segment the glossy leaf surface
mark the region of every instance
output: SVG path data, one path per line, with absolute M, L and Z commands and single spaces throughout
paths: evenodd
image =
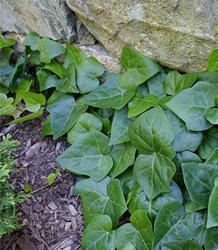
M 112 221 L 113 228 L 116 228 L 120 217 L 127 209 L 126 205 L 120 185 L 118 178 L 111 181 L 109 177 L 106 178 L 99 182 L 95 182 L 91 179 L 83 180 L 77 183 L 76 187 L 82 199 L 83 207 L 84 221 L 87 226 L 91 218 L 97 215 L 109 215 Z
M 191 88 L 182 91 L 178 94 L 170 101 L 165 105 L 168 107 L 178 116 L 185 122 L 188 130 L 196 131 L 200 131 L 208 129 L 212 127 L 212 124 L 208 122 L 205 115 L 209 108 L 215 106 L 214 100 L 216 95 L 218 94 L 218 88 L 207 82 L 200 81 Z
M 135 51 L 129 47 L 128 46 L 124 46 L 122 53 L 121 58 L 122 67 L 126 70 L 126 72 L 122 74 L 119 80 L 119 85 L 123 88 L 129 90 L 136 90 L 138 86 L 150 78 L 161 70 L 161 67 L 156 63 L 147 57 Z

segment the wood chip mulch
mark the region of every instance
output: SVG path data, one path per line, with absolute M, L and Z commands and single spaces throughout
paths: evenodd
M 17 124 L 15 128 L 10 132 L 12 139 L 20 141 L 21 143 L 16 152 L 12 153 L 17 161 L 16 168 L 23 168 L 21 172 L 15 172 L 11 174 L 10 178 L 15 187 L 17 192 L 24 191 L 24 186 L 27 182 L 32 188 L 33 195 L 18 207 L 17 211 L 21 219 L 21 223 L 24 225 L 21 229 L 14 232 L 12 234 L 3 236 L 0 240 L 0 249 L 5 250 L 14 250 L 18 249 L 25 250 L 81 250 L 81 241 L 84 230 L 84 224 L 83 220 L 81 199 L 77 196 L 73 195 L 76 182 L 76 176 L 65 171 L 55 160 L 67 147 L 66 139 L 63 138 L 53 141 L 52 137 L 46 137 L 42 142 L 41 134 L 44 121 L 46 117 L 43 116 L 36 119 Z M 51 186 L 48 184 L 47 177 L 50 173 L 54 173 L 58 167 L 60 170 L 59 174 Z

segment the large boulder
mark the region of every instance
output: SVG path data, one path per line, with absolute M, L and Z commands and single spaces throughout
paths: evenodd
M 32 31 L 36 31 L 41 36 L 47 36 L 55 40 L 73 41 L 77 38 L 76 33 L 76 17 L 68 7 L 65 0 L 24 0 L 1 0 L 0 3 L 1 14 L 0 17 L 0 32 L 13 32 L 25 35 Z
M 207 69 L 207 64 L 210 53 L 217 45 L 217 33 L 213 30 L 218 24 L 218 1 L 210 0 L 141 0 L 137 1 L 133 0 L 103 0 L 66 0 L 68 5 L 77 15 L 87 28 L 94 36 L 98 40 L 116 57 L 120 57 L 121 52 L 124 44 L 128 45 L 163 65 L 186 72 L 202 71 Z

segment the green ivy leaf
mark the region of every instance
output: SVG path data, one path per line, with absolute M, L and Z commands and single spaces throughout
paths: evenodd
M 88 106 L 80 102 L 80 100 L 75 101 L 74 97 L 68 94 L 64 95 L 61 95 L 47 106 L 47 109 L 51 115 L 51 124 L 54 140 L 58 138 L 68 132 L 74 125 L 77 121 L 80 115 L 84 113 L 88 107 Z
M 6 58 L 9 62 L 11 57 L 11 56 L 14 51 L 14 50 L 8 47 L 3 48 L 2 51 L 5 59 Z
M 99 77 L 104 73 L 104 67 L 98 60 L 93 57 L 89 57 L 83 64 L 78 64 L 76 68 L 77 68 L 77 85 L 81 94 L 87 93 L 90 92 L 95 89 L 99 86 L 99 80 L 96 78 Z
M 87 136 L 82 139 L 82 140 L 75 143 L 69 148 L 61 155 L 57 158 L 57 162 L 74 173 L 79 174 L 90 176 L 93 180 L 98 181 L 102 180 L 108 173 L 113 166 L 113 162 L 112 157 L 108 155 L 111 149 L 112 148 L 108 146 L 109 138 L 100 132 L 94 129 L 92 129 Z
M 115 232 L 112 228 L 112 222 L 110 217 L 106 215 L 97 215 L 91 219 L 84 233 L 82 241 L 82 245 L 83 249 L 92 250 L 103 250 L 101 249 L 108 250 L 114 250 L 115 248 Z
M 173 128 L 169 122 L 163 110 L 159 107 L 156 107 L 148 111 L 147 111 L 137 118 L 129 127 L 129 134 L 131 142 L 135 148 L 139 150 L 140 153 L 147 155 L 155 153 L 159 154 L 164 155 L 172 159 L 175 155 L 175 151 L 172 149 L 171 144 L 174 139 L 174 132 Z
M 116 249 L 118 250 L 122 250 L 124 249 L 131 244 L 135 249 L 146 250 L 151 250 L 152 248 L 152 244 L 153 234 L 152 225 L 150 221 L 147 216 L 147 213 L 145 209 L 141 209 L 136 211 L 131 215 L 130 220 L 131 223 L 127 223 L 123 225 L 116 230 L 115 237 L 115 241 Z
M 155 75 L 147 81 L 148 88 L 149 90 L 149 94 L 151 94 L 157 96 L 159 100 L 160 99 L 166 97 L 166 93 L 165 95 L 163 88 L 163 83 L 166 77 L 165 73 L 161 72 L 159 72 L 159 73 Z
M 7 80 L 7 85 L 6 85 L 10 90 L 13 94 L 16 90 L 17 78 L 21 75 L 23 71 L 24 59 L 23 57 L 19 57 L 17 61 L 16 60 L 16 64 L 8 79 Z
M 165 81 L 163 82 L 164 92 L 168 94 L 169 95 L 174 95 L 178 94 L 182 90 L 190 88 L 194 83 L 198 77 L 199 75 L 199 73 L 189 73 L 181 75 L 180 75 L 178 71 L 174 70 L 172 71 L 170 71 L 166 77 Z
M 29 112 L 34 112 L 38 111 L 41 107 L 41 105 L 44 105 L 46 101 L 46 99 L 44 95 L 25 91 L 19 91 L 17 95 L 18 97 L 16 98 L 21 99 L 21 97 L 24 101 L 26 105 L 26 110 L 31 111 Z
M 30 53 L 29 60 L 29 61 L 36 65 L 40 65 L 40 52 L 38 51 L 33 51 Z
M 214 182 L 214 186 L 209 198 L 208 211 L 208 217 L 207 224 L 207 228 L 216 227 L 218 226 L 218 198 L 217 200 L 218 194 L 218 177 L 217 177 Z
M 111 158 L 112 156 L 113 162 L 113 166 L 109 174 L 112 177 L 110 178 L 114 178 L 122 173 L 130 166 L 134 164 L 136 149 L 129 143 L 125 143 L 127 144 L 121 144 L 113 146 L 112 150 L 110 153 Z
M 213 227 L 209 229 L 208 229 L 206 234 L 204 248 L 205 246 L 205 250 L 217 250 L 218 242 L 218 227 Z
M 57 168 L 55 172 L 56 173 L 52 173 L 48 175 L 47 180 L 49 185 L 53 185 L 52 184 L 57 176 L 58 176 L 58 174 L 60 170 L 60 169 Z
M 75 65 L 79 65 L 85 63 L 86 59 L 86 56 L 84 52 L 82 51 L 81 51 L 74 46 L 69 44 L 66 45 L 65 58 L 64 65 L 63 65 L 66 70 L 69 66 L 69 65 L 73 63 Z
M 208 65 L 208 70 L 209 72 L 213 72 L 218 70 L 218 49 L 216 49 L 212 51 L 209 58 Z
M 133 185 L 133 187 L 129 194 L 130 199 L 128 199 L 128 209 L 131 214 L 139 209 L 146 209 L 148 214 L 148 216 L 152 223 L 153 223 L 160 210 L 163 205 L 170 201 L 177 201 L 181 204 L 183 203 L 183 199 L 181 190 L 180 189 L 177 184 L 173 181 L 171 181 L 169 193 L 163 193 L 156 197 L 155 199 L 149 200 L 146 196 L 139 184 L 135 181 Z
M 218 93 L 218 88 L 207 82 L 199 82 L 192 87 L 193 88 L 187 89 L 182 91 L 178 94 L 170 101 L 165 105 L 168 107 L 178 116 L 185 122 L 188 130 L 196 131 L 200 131 L 208 129 L 212 127 L 212 124 L 207 121 L 205 115 L 208 109 L 215 106 L 214 101 L 215 97 Z
M 196 132 L 187 130 L 185 123 L 177 116 L 172 112 L 172 111 L 168 110 L 165 112 L 170 123 L 174 129 L 175 135 L 174 142 L 173 140 L 172 147 L 178 152 L 184 151 L 188 150 L 193 152 L 197 150 L 203 139 L 203 134 L 200 132 Z
M 184 152 L 177 153 L 174 159 L 173 160 L 176 166 L 176 172 L 173 178 L 177 183 L 179 186 L 183 186 L 184 184 L 182 169 L 181 165 L 182 163 L 193 162 L 202 163 L 202 161 L 198 155 L 189 151 L 182 151 Z
M 8 98 L 6 94 L 2 93 L 0 93 L 0 107 L 9 106 L 11 106 L 13 104 L 14 100 L 12 97 L 10 97 Z
M 116 110 L 115 113 L 114 118 L 112 123 L 111 136 L 110 140 L 109 145 L 113 145 L 123 143 L 129 141 L 129 133 L 128 131 L 129 125 L 133 122 L 128 118 L 127 113 L 127 107 L 125 106 L 120 110 Z
M 28 46 L 32 49 L 30 50 L 36 51 L 37 49 L 37 44 L 40 40 L 41 39 L 39 35 L 37 34 L 39 33 L 34 32 L 30 32 L 25 38 L 23 44 L 26 46 Z
M 70 64 L 67 69 L 65 78 L 62 79 L 57 82 L 57 86 L 56 87 L 60 92 L 67 93 L 79 93 L 79 91 L 76 85 L 76 69 L 74 64 Z
M 138 115 L 142 113 L 152 107 L 158 106 L 157 103 L 158 103 L 158 99 L 156 96 L 152 95 L 148 95 L 144 97 L 143 97 L 142 93 L 138 92 L 137 91 L 135 95 L 132 99 L 128 104 L 128 117 L 130 118 Z
M 89 134 L 89 132 L 93 129 L 100 131 L 101 131 L 103 125 L 101 120 L 93 115 L 89 113 L 83 113 L 79 118 L 79 119 L 75 125 L 68 131 L 67 136 L 67 141 L 71 144 L 73 144 L 79 141 L 80 141 Z
M 149 200 L 153 199 L 163 192 L 169 192 L 169 188 L 171 180 L 176 171 L 176 168 L 174 164 L 170 158 L 164 155 L 153 153 L 155 154 L 148 155 L 144 155 L 142 154 L 137 157 L 134 165 L 134 169 L 133 174 L 135 178 L 142 188 Z
M 52 132 L 52 130 L 50 120 L 51 115 L 48 115 L 46 121 L 44 123 L 42 133 L 42 140 L 43 140 L 45 136 L 54 134 Z
M 214 124 L 218 124 L 218 108 L 213 108 L 209 109 L 206 113 L 206 118 L 210 123 Z
M 206 219 L 204 212 L 195 212 L 191 214 L 185 215 L 185 211 L 183 207 L 179 202 L 175 201 L 171 201 L 163 205 L 155 221 L 154 225 L 154 229 L 153 250 L 160 249 L 160 246 L 166 243 L 175 241 L 179 242 L 183 242 L 188 239 L 192 239 L 196 241 L 200 244 L 203 244 L 206 231 L 205 223 Z
M 15 108 L 12 104 L 11 106 L 8 106 L 0 108 L 0 116 L 6 115 L 10 115 L 14 113 L 13 112 L 18 108 L 16 106 Z
M 51 71 L 57 75 L 61 78 L 65 78 L 64 77 L 66 73 L 66 71 L 64 67 L 63 68 L 63 64 L 55 60 L 53 60 L 50 64 L 46 64 L 42 69 L 46 69 Z
M 18 123 L 26 121 L 37 118 L 38 117 L 42 115 L 43 114 L 43 110 L 41 108 L 40 110 L 36 112 L 26 116 L 19 118 L 8 123 L 5 125 L 15 124 L 13 123 Z
M 113 228 L 117 227 L 119 219 L 127 209 L 122 190 L 120 186 L 119 180 L 117 179 L 110 180 L 107 176 L 106 178 L 99 182 L 95 182 L 91 179 L 82 180 L 76 184 L 77 189 L 81 197 L 83 205 L 83 213 L 84 217 L 85 225 L 89 225 L 90 219 L 97 215 L 109 215 L 112 221 Z
M 55 87 L 56 87 L 57 83 L 59 79 L 58 78 L 56 75 L 52 75 L 50 71 L 44 69 L 40 69 L 36 74 L 37 74 L 39 82 L 40 87 L 40 91 L 43 91 L 50 88 Z
M 216 127 L 212 127 L 212 128 L 206 131 L 205 131 L 203 140 L 198 150 L 198 155 L 203 159 L 207 160 L 211 155 L 216 148 L 218 148 L 218 128 Z
M 199 81 L 206 81 L 211 83 L 215 85 L 217 84 L 218 74 L 218 72 L 211 72 L 205 71 L 201 73 L 200 74 L 197 79 L 197 83 Z
M 133 91 L 129 91 L 129 92 L 121 88 L 118 84 L 119 78 L 120 78 L 120 74 L 112 74 L 112 73 L 107 75 L 105 83 L 101 85 L 97 88 L 87 95 L 81 98 L 81 101 L 87 104 L 95 107 L 104 108 L 109 108 L 111 107 L 115 109 L 120 109 L 126 105 L 130 99 L 134 96 L 135 92 Z
M 138 86 L 153 76 L 161 70 L 161 67 L 156 63 L 147 57 L 135 51 L 129 47 L 128 46 L 124 46 L 121 57 L 121 62 L 124 69 L 128 71 L 122 74 L 119 80 L 119 85 L 123 88 L 129 90 L 136 90 Z
M 183 163 L 182 166 L 184 181 L 187 188 L 190 196 L 193 201 L 206 208 L 208 207 L 208 200 L 213 188 L 213 184 L 216 177 L 218 177 L 218 170 L 217 165 L 207 164 L 197 163 L 194 162 L 190 163 Z
M 210 164 L 218 165 L 218 148 L 216 148 L 210 156 L 205 163 Z
M 53 58 L 58 56 L 64 53 L 65 49 L 59 44 L 58 43 L 51 40 L 47 37 L 43 37 L 42 39 L 38 41 L 37 46 L 38 51 L 40 51 L 40 60 L 45 63 L 50 63 Z
M 11 38 L 9 38 L 5 40 L 0 40 L 0 49 L 12 46 L 17 42 L 13 39 Z
M 165 247 L 161 249 L 168 250 L 202 250 L 202 247 L 197 244 L 197 243 L 192 240 L 189 239 L 183 242 L 176 241 L 165 243 L 162 245 Z

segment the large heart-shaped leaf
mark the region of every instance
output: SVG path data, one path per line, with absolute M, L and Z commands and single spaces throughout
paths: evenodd
M 136 149 L 129 143 L 125 143 L 127 144 L 121 144 L 113 146 L 113 148 L 110 154 L 113 160 L 113 167 L 110 172 L 111 179 L 112 178 L 114 178 L 124 172 L 129 166 L 133 165 L 135 159 L 135 155 Z
M 108 146 L 109 138 L 100 132 L 94 129 L 92 129 L 87 136 L 82 139 L 82 140 L 75 143 L 69 148 L 61 155 L 57 158 L 57 162 L 74 173 L 79 174 L 86 175 L 90 176 L 93 180 L 98 181 L 102 180 L 108 173 L 113 166 L 113 162 L 112 157 L 108 155 L 111 149 L 112 148 Z
M 59 80 L 57 76 L 56 75 L 52 75 L 50 71 L 41 69 L 35 74 L 37 74 L 39 82 L 40 87 L 40 91 L 43 91 L 50 88 L 55 87 L 56 87 L 57 83 Z
M 151 94 L 157 96 L 159 100 L 160 99 L 166 97 L 166 93 L 165 95 L 163 88 L 163 83 L 165 79 L 166 75 L 162 72 L 159 73 L 155 75 L 147 81 L 147 83 L 149 90 L 149 94 Z
M 88 225 L 91 218 L 97 215 L 106 215 L 110 216 L 111 220 L 112 220 L 113 228 L 117 227 L 119 220 L 121 216 L 127 209 L 122 190 L 120 186 L 119 180 L 117 179 L 109 180 L 111 178 L 107 177 L 101 181 L 96 183 L 91 179 L 82 180 L 75 185 L 82 199 L 83 207 L 83 212 L 85 224 Z
M 182 166 L 184 181 L 187 188 L 190 196 L 193 201 L 197 203 L 206 208 L 208 207 L 208 205 L 209 197 L 212 191 L 214 184 L 213 184 L 216 177 L 218 177 L 218 170 L 217 165 L 197 163 L 193 162 L 191 163 L 183 163 Z
M 217 250 L 218 242 L 218 227 L 213 227 L 209 229 L 208 229 L 206 234 L 204 247 L 205 249 L 206 250 Z
M 95 130 L 101 131 L 103 125 L 100 119 L 89 113 L 83 113 L 79 118 L 79 119 L 75 125 L 68 131 L 67 136 L 67 141 L 71 144 L 75 143 L 79 141 L 83 138 L 88 135 L 88 133 L 93 129 L 97 129 Z
M 212 127 L 212 128 L 206 131 L 205 132 L 203 136 L 204 136 L 203 140 L 198 150 L 198 153 L 201 158 L 206 160 L 207 159 L 208 159 L 216 148 L 218 148 L 218 128 L 216 127 Z
M 173 140 L 172 147 L 178 152 L 184 151 L 188 150 L 194 152 L 199 146 L 200 145 L 203 138 L 203 134 L 200 132 L 196 132 L 187 130 L 185 123 L 177 116 L 171 111 L 167 109 L 166 114 L 168 119 L 170 123 L 174 129 L 175 135 L 174 142 Z
M 46 69 L 51 71 L 57 75 L 61 78 L 63 78 L 65 76 L 66 72 L 65 67 L 64 69 L 63 64 L 55 60 L 53 60 L 50 64 L 46 64 L 42 69 Z
M 120 74 L 112 74 L 112 73 L 107 75 L 105 83 L 101 85 L 90 93 L 82 98 L 81 97 L 81 101 L 89 105 L 96 107 L 103 108 L 107 108 L 111 107 L 115 109 L 120 109 L 125 106 L 128 101 L 134 96 L 135 92 L 133 91 L 127 91 L 119 86 L 118 82 L 120 77 Z
M 194 83 L 198 77 L 199 75 L 199 73 L 189 73 L 181 75 L 180 75 L 178 71 L 174 70 L 169 72 L 164 82 L 163 83 L 164 91 L 169 95 L 175 95 L 179 93 L 182 90 L 190 88 Z
M 54 137 L 54 140 L 66 133 L 70 130 L 77 121 L 80 115 L 85 112 L 88 107 L 88 106 L 80 102 L 78 99 L 76 103 L 75 104 L 75 100 L 73 96 L 69 95 L 66 94 L 59 97 L 49 105 L 47 106 L 47 110 L 50 112 L 51 116 L 51 125 Z
M 110 140 L 109 145 L 113 145 L 123 143 L 129 141 L 129 130 L 128 132 L 129 125 L 133 122 L 128 118 L 127 111 L 128 113 L 127 105 L 120 110 L 116 110 L 115 113 L 114 118 L 112 123 L 111 136 Z
M 141 115 L 138 119 L 129 126 L 129 134 L 131 142 L 135 148 L 139 150 L 139 152 L 145 155 L 139 155 L 135 162 L 134 169 L 134 175 L 136 179 L 139 183 L 149 199 L 153 199 L 162 192 L 168 192 L 171 179 L 175 173 L 176 169 L 174 164 L 172 161 L 175 155 L 175 152 L 171 146 L 171 144 L 174 138 L 174 131 L 161 107 L 156 107 Z
M 129 134 L 131 142 L 136 149 L 138 149 L 140 153 L 147 154 L 157 153 L 158 154 L 164 155 L 172 159 L 175 155 L 175 151 L 172 149 L 171 144 L 174 139 L 174 132 L 173 128 L 169 122 L 163 110 L 159 107 L 156 107 L 144 113 L 132 123 L 129 127 Z
M 170 201 L 177 201 L 181 203 L 182 205 L 183 200 L 182 193 L 180 189 L 177 184 L 173 181 L 171 181 L 169 193 L 163 193 L 158 196 L 154 199 L 153 200 L 149 200 L 146 196 L 139 184 L 135 181 L 133 185 L 132 189 L 129 194 L 130 199 L 128 199 L 128 209 L 130 213 L 132 213 L 137 210 L 140 209 L 146 209 L 148 214 L 149 219 L 150 219 L 153 223 L 155 219 L 160 210 L 163 205 Z
M 218 178 L 215 179 L 214 187 L 209 198 L 208 211 L 208 217 L 207 224 L 207 228 L 216 227 L 218 226 Z
M 192 239 L 202 245 L 204 241 L 206 230 L 205 224 L 206 220 L 205 213 L 203 212 L 195 212 L 191 214 L 185 215 L 185 211 L 183 207 L 179 202 L 175 201 L 171 201 L 163 205 L 155 221 L 154 227 L 153 250 L 159 250 L 161 245 L 166 243 L 175 241 L 180 242 L 186 241 L 188 239 Z
M 64 65 L 63 65 L 65 69 L 67 69 L 69 65 L 73 63 L 74 65 L 78 65 L 83 64 L 86 60 L 86 56 L 84 52 L 82 51 L 81 51 L 74 46 L 70 44 L 68 44 L 66 45 L 65 58 Z
M 32 49 L 30 50 L 36 51 L 37 49 L 37 43 L 38 43 L 40 39 L 40 35 L 39 37 L 38 33 L 34 32 L 30 32 L 25 38 L 23 44 L 26 46 L 28 46 Z
M 100 76 L 104 73 L 104 67 L 98 60 L 93 57 L 90 57 L 82 64 L 77 65 L 77 85 L 81 94 L 87 93 L 93 90 L 99 86 L 99 80 L 96 78 Z
M 136 248 L 134 249 L 147 250 L 151 250 L 152 248 L 152 244 L 153 234 L 152 225 L 150 221 L 147 216 L 147 213 L 145 209 L 141 209 L 136 211 L 131 215 L 130 220 L 131 223 L 127 223 L 117 229 L 115 235 L 115 241 L 116 249 L 118 250 L 122 250 L 127 248 L 124 248 L 130 244 Z
M 67 69 L 66 72 L 66 76 L 62 79 L 58 81 L 57 86 L 57 90 L 64 93 L 79 93 L 79 91 L 76 85 L 76 69 L 74 64 L 70 64 Z
M 112 228 L 112 222 L 110 217 L 106 215 L 97 215 L 91 219 L 84 233 L 82 241 L 82 245 L 83 249 L 92 250 L 103 250 L 101 249 L 108 250 L 114 250 L 115 248 L 115 232 Z
M 158 106 L 157 103 L 158 103 L 158 99 L 156 96 L 152 95 L 148 95 L 144 97 L 143 98 L 143 94 L 139 92 L 136 92 L 135 96 L 132 99 L 128 104 L 128 117 L 130 118 L 138 115 L 142 113 L 152 107 Z
M 183 242 L 176 241 L 165 243 L 163 244 L 162 249 L 165 250 L 202 250 L 202 247 L 198 245 L 195 241 L 189 239 Z
M 135 161 L 133 174 L 135 178 L 142 188 L 149 200 L 150 199 L 151 200 L 158 196 L 160 193 L 165 192 L 169 192 L 169 188 L 171 180 L 176 171 L 176 168 L 174 164 L 170 158 L 164 155 L 153 153 L 155 154 L 147 155 L 140 154 Z
M 123 49 L 121 57 L 121 62 L 124 69 L 128 71 L 122 74 L 119 80 L 119 85 L 123 88 L 129 90 L 136 90 L 138 86 L 150 78 L 161 70 L 161 67 L 156 63 L 147 57 L 135 51 L 126 45 Z
M 47 37 L 43 37 L 39 42 L 38 40 L 37 46 L 37 50 L 40 51 L 40 60 L 45 63 L 50 63 L 53 58 L 58 56 L 62 54 L 65 50 L 61 45 L 56 42 L 51 40 Z
M 53 134 L 52 131 L 50 120 L 51 115 L 48 115 L 46 120 L 43 125 L 42 135 L 42 139 L 44 139 L 44 137 L 48 135 L 52 135 Z
M 178 94 L 170 101 L 165 105 L 168 107 L 178 116 L 185 122 L 188 130 L 199 131 L 205 130 L 211 128 L 212 124 L 208 122 L 205 115 L 209 108 L 215 106 L 214 100 L 216 95 L 218 94 L 218 88 L 217 88 L 208 82 L 201 81 L 196 84 L 191 88 L 182 91 Z

